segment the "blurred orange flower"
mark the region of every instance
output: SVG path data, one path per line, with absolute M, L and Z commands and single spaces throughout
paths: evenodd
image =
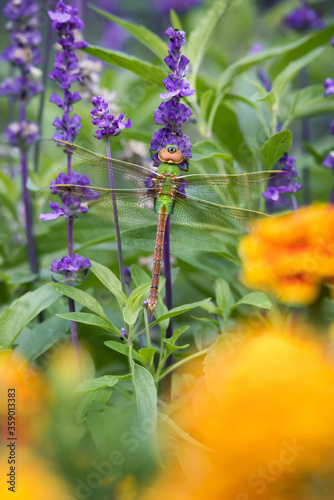
M 254 338 L 227 344 L 222 336 L 210 350 L 205 360 L 205 378 L 199 379 L 192 392 L 190 401 L 170 417 L 187 433 L 207 448 L 195 446 L 190 441 L 178 438 L 175 453 L 158 479 L 140 498 L 144 500 L 170 500 L 226 500 L 252 500 L 256 498 L 267 500 L 332 500 L 334 496 L 334 368 L 324 355 L 322 347 L 313 340 L 296 338 L 279 324 L 275 327 L 262 327 L 262 332 Z M 305 331 L 295 326 L 294 332 L 305 336 Z
M 322 282 L 334 280 L 334 206 L 324 204 L 318 204 L 300 209 L 298 214 L 288 214 L 270 219 L 262 220 L 257 224 L 251 234 L 242 239 L 239 249 L 243 265 L 241 280 L 249 287 L 273 293 L 283 303 L 310 304 L 319 296 Z

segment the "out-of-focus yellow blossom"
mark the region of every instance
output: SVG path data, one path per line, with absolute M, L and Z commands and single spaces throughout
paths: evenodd
M 226 344 L 221 337 L 207 356 L 205 362 L 205 378 L 199 379 L 193 391 L 191 401 L 170 417 L 183 429 L 209 450 L 194 445 L 179 438 L 174 454 L 161 475 L 152 486 L 143 492 L 141 500 L 203 500 L 314 500 L 333 500 L 334 493 L 334 369 L 320 345 L 313 340 L 299 337 L 309 335 L 296 326 L 287 333 L 280 324 L 275 327 L 263 327 L 257 336 L 234 344 L 228 343 L 229 350 L 226 354 Z
M 0 353 L 0 405 L 1 435 L 6 438 L 8 433 L 7 426 L 8 389 L 12 388 L 15 389 L 15 400 L 16 398 L 15 417 L 16 433 L 20 438 L 20 443 L 35 442 L 39 440 L 43 433 L 43 428 L 47 414 L 48 390 L 44 379 L 42 375 L 31 367 L 24 358 L 9 351 L 4 351 Z
M 74 498 L 67 484 L 60 478 L 55 469 L 55 465 L 45 460 L 39 459 L 30 449 L 24 448 L 18 445 L 16 451 L 17 455 L 17 459 L 15 471 L 15 476 L 9 477 L 5 476 L 10 472 L 6 454 L 2 452 L 0 455 L 0 470 L 2 479 L 0 486 L 0 499 L 5 500 L 58 500 Z M 6 483 L 12 479 L 12 483 Z M 7 488 L 14 488 L 14 491 Z
M 242 281 L 249 287 L 273 293 L 283 303 L 310 304 L 318 297 L 322 283 L 326 281 L 331 282 L 334 278 L 334 206 L 325 204 L 319 204 L 300 209 L 299 214 L 289 214 L 269 219 L 258 221 L 251 234 L 242 239 L 240 246 L 240 253 L 243 264 Z

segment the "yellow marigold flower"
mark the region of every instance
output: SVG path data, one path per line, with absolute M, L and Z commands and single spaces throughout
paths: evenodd
M 209 353 L 205 361 L 206 377 L 197 383 L 191 394 L 191 401 L 170 417 L 187 433 L 208 448 L 204 449 L 178 438 L 174 456 L 154 484 L 142 494 L 141 500 L 169 500 L 172 494 L 173 500 L 253 500 L 257 498 L 264 500 L 333 500 L 334 482 L 334 368 L 323 352 L 323 347 L 311 339 L 305 339 L 308 333 L 295 325 L 293 331 L 283 333 L 283 327 L 279 324 L 275 327 L 262 327 L 262 332 L 257 336 L 235 343 L 234 347 L 220 338 Z M 226 345 L 232 352 L 226 352 Z
M 242 239 L 239 249 L 243 265 L 241 279 L 249 287 L 268 292 L 272 292 L 279 300 L 286 303 L 311 304 L 319 295 L 322 283 L 326 281 L 331 282 L 334 278 L 334 206 L 324 204 L 318 204 L 300 209 L 299 214 L 289 214 L 260 221 L 254 228 L 251 234 Z

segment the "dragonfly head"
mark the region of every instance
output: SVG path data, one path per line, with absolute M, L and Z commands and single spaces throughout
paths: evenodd
M 166 145 L 165 148 L 161 149 L 158 153 L 158 157 L 161 162 L 165 163 L 178 164 L 182 162 L 184 158 L 183 159 L 183 154 L 177 146 L 173 144 L 169 144 L 171 145 Z

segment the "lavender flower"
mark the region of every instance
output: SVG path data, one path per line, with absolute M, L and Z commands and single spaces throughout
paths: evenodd
M 294 165 L 296 161 L 296 157 L 291 157 L 286 152 L 278 162 L 285 165 L 282 168 L 282 174 L 278 174 L 273 181 L 270 181 L 267 190 L 262 195 L 266 200 L 271 208 L 282 208 L 290 204 L 290 199 L 282 195 L 289 193 L 293 196 L 296 192 L 302 188 L 302 186 L 292 180 L 299 175 Z M 295 201 L 293 197 L 293 202 Z
M 132 126 L 132 122 L 130 119 L 126 122 L 124 119 L 125 115 L 121 113 L 118 118 L 115 118 L 114 115 L 109 114 L 108 103 L 101 97 L 93 97 L 91 101 L 95 108 L 91 111 L 92 117 L 92 123 L 98 126 L 98 130 L 96 130 L 96 138 L 101 139 L 105 138 L 108 136 L 115 136 L 119 135 L 121 131 L 125 128 L 129 128 Z
M 87 187 L 91 183 L 88 177 L 77 172 L 73 171 L 70 175 L 65 174 L 61 172 L 55 181 L 51 179 L 50 186 L 51 194 L 58 195 L 62 203 L 62 207 L 56 202 L 51 202 L 50 205 L 52 212 L 40 214 L 39 219 L 45 221 L 50 220 L 54 220 L 62 216 L 67 220 L 77 218 L 79 214 L 86 213 L 88 209 L 86 201 L 98 199 L 99 193 L 96 191 Z M 60 188 L 56 186 L 60 184 L 70 186 L 67 188 L 62 187 Z
M 4 15 L 10 20 L 6 23 L 6 28 L 10 34 L 10 44 L 3 52 L 1 59 L 11 64 L 14 75 L 2 82 L 0 89 L 0 95 L 7 97 L 9 101 L 16 102 L 18 106 L 19 121 L 10 124 L 4 133 L 11 145 L 19 147 L 20 151 L 22 188 L 25 217 L 25 225 L 30 268 L 33 273 L 38 273 L 38 266 L 33 231 L 33 224 L 30 197 L 27 187 L 28 171 L 28 159 L 27 155 L 29 146 L 39 138 L 39 128 L 36 123 L 28 121 L 26 109 L 31 97 L 35 96 L 43 90 L 43 85 L 33 78 L 41 76 L 41 71 L 35 66 L 42 62 L 38 46 L 41 42 L 41 36 L 38 30 L 38 22 L 39 6 L 37 0 L 11 0 L 4 6 Z
M 188 161 L 191 157 L 191 144 L 189 138 L 181 130 L 182 125 L 188 120 L 192 113 L 189 107 L 180 103 L 180 98 L 190 96 L 194 94 L 195 90 L 190 89 L 189 83 L 185 81 L 186 71 L 189 61 L 185 56 L 181 54 L 181 49 L 185 42 L 185 32 L 181 31 L 174 31 L 170 26 L 164 34 L 171 40 L 168 46 L 168 55 L 165 59 L 165 63 L 171 71 L 163 82 L 168 92 L 160 94 L 160 98 L 169 100 L 160 104 L 154 115 L 156 124 L 165 126 L 158 131 L 152 137 L 150 150 L 154 153 L 152 157 L 156 165 L 160 164 L 159 155 L 159 151 L 163 149 L 169 144 L 176 145 L 183 155 L 183 161 L 178 165 L 181 170 L 188 170 Z
M 82 281 L 88 277 L 88 271 L 91 266 L 90 260 L 81 256 L 75 253 L 72 257 L 65 256 L 60 259 L 54 259 L 50 266 L 50 270 L 54 273 L 59 274 L 63 276 L 62 282 L 69 282 Z M 58 281 L 53 278 L 54 281 L 59 282 Z
M 301 0 L 301 7 L 292 11 L 285 19 L 285 24 L 291 28 L 297 31 L 304 31 L 312 29 L 321 29 L 325 26 L 319 15 L 316 11 L 308 7 L 306 0 Z
M 334 80 L 330 78 L 327 78 L 324 83 L 324 86 L 326 90 L 325 93 L 325 97 L 329 97 L 329 96 L 334 94 Z M 333 170 L 334 170 L 334 151 L 331 151 L 326 157 L 323 162 L 322 165 Z M 334 120 L 332 120 L 330 124 L 330 126 L 329 133 L 333 135 L 334 135 Z M 334 188 L 330 199 L 330 203 L 334 203 Z M 334 38 L 332 38 L 331 40 L 331 44 L 334 48 Z M 333 17 L 334 15 L 334 10 L 333 12 Z
M 63 97 L 58 96 L 55 92 L 51 96 L 50 101 L 56 104 L 59 108 L 63 109 L 63 114 L 62 118 L 56 118 L 53 123 L 56 128 L 56 133 L 52 136 L 56 140 L 60 139 L 66 141 L 73 142 L 78 134 L 82 126 L 80 117 L 76 114 L 70 115 L 73 110 L 73 104 L 77 102 L 81 99 L 79 92 L 72 92 L 69 90 L 74 83 L 82 78 L 78 69 L 78 59 L 75 53 L 77 49 L 85 48 L 88 44 L 84 40 L 76 41 L 74 31 L 83 29 L 84 24 L 78 16 L 78 10 L 74 7 L 65 4 L 59 0 L 56 12 L 48 11 L 48 15 L 52 21 L 52 29 L 57 30 L 58 42 L 61 48 L 61 52 L 56 53 L 55 58 L 54 68 L 48 77 L 53 80 L 60 86 L 63 91 Z

